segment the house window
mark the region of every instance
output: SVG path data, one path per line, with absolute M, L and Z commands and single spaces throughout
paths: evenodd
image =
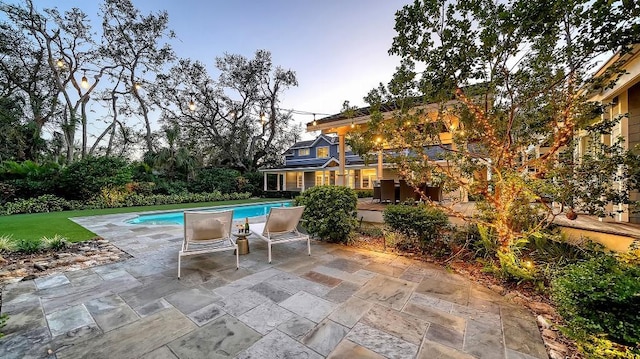
M 302 188 L 303 186 L 303 172 L 298 172 L 296 178 L 297 188 Z
M 317 186 L 324 185 L 328 185 L 329 183 L 329 176 L 326 172 L 322 171 L 316 171 L 315 174 L 315 185 Z
M 377 176 L 376 170 L 367 169 L 363 169 L 361 172 L 361 188 L 373 188 L 373 181 Z
M 305 148 L 303 149 L 298 149 L 298 156 L 308 156 L 310 154 L 310 150 L 309 148 Z
M 318 147 L 316 150 L 316 157 L 319 158 L 328 158 L 329 156 L 329 147 Z

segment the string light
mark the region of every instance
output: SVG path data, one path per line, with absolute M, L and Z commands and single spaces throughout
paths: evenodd
M 313 114 L 313 125 L 314 127 L 317 126 L 316 114 L 314 112 Z
M 351 128 L 355 128 L 355 124 L 352 120 L 351 124 Z
M 141 84 L 139 82 L 135 82 L 134 86 L 136 90 L 140 90 L 141 88 Z
M 83 70 L 84 72 L 83 76 L 81 80 L 81 87 L 85 89 L 88 89 L 89 87 L 88 78 L 87 80 L 86 74 L 86 70 Z
M 59 58 L 56 63 L 59 68 L 63 68 L 65 65 L 65 63 L 63 59 L 61 58 Z
M 262 125 L 264 125 L 266 121 L 266 117 L 264 112 L 262 110 L 260 113 L 260 120 Z
M 190 92 L 190 101 L 188 105 L 188 106 L 191 111 L 195 111 L 196 110 L 196 106 L 193 97 L 194 93 L 192 92 Z

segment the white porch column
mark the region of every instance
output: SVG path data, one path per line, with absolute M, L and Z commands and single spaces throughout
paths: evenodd
M 280 183 L 281 175 L 280 173 L 276 173 L 277 178 L 277 182 L 276 189 L 278 191 L 280 191 Z
M 301 191 L 302 193 L 305 189 L 305 172 L 303 172 L 305 171 L 301 172 L 302 180 L 301 187 Z
M 378 153 L 378 155 L 377 160 L 378 158 L 377 167 L 377 173 L 376 173 L 378 181 L 379 180 L 381 180 L 383 176 L 383 153 L 381 149 Z
M 268 190 L 268 182 L 267 178 L 268 176 L 267 172 L 262 173 L 264 174 L 263 183 L 263 188 L 265 192 Z
M 338 151 L 339 149 L 339 171 L 337 174 L 336 185 L 347 186 L 345 174 L 345 164 L 346 160 L 345 151 L 345 134 L 346 133 L 342 132 L 338 134 L 339 142 Z
M 288 190 L 286 188 L 286 182 L 287 178 L 286 177 L 287 173 L 285 171 L 282 175 L 283 177 L 282 190 L 284 191 Z

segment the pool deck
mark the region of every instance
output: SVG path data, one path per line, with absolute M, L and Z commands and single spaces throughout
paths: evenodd
M 306 242 L 275 245 L 273 264 L 267 263 L 266 244 L 250 237 L 251 253 L 240 257 L 240 270 L 235 269 L 235 256 L 228 252 L 191 257 L 184 259 L 182 280 L 177 280 L 177 254 L 182 238 L 181 226 L 146 226 L 125 224 L 124 220 L 131 214 L 78 218 L 74 221 L 103 237 L 134 257 L 128 260 L 78 271 L 67 272 L 9 285 L 4 289 L 2 311 L 10 316 L 5 329 L 6 337 L 0 340 L 0 358 L 11 358 L 369 358 L 466 358 L 517 359 L 548 358 L 534 316 L 527 310 L 484 287 L 434 265 L 399 256 L 313 241 L 310 257 L 306 255 Z

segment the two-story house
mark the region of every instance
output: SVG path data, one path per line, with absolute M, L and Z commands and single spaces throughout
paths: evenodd
M 264 190 L 289 191 L 303 191 L 307 188 L 319 185 L 333 185 L 340 184 L 339 176 L 340 162 L 339 137 L 321 134 L 316 139 L 297 142 L 284 153 L 284 165 L 279 168 L 262 169 L 264 176 Z M 374 181 L 380 178 L 393 178 L 397 175 L 389 164 L 382 163 L 382 173 L 379 172 L 379 165 L 366 163 L 360 156 L 355 154 L 346 145 L 344 157 L 344 180 L 348 187 L 355 189 L 373 189 Z M 276 176 L 275 189 L 268 186 L 270 176 Z

